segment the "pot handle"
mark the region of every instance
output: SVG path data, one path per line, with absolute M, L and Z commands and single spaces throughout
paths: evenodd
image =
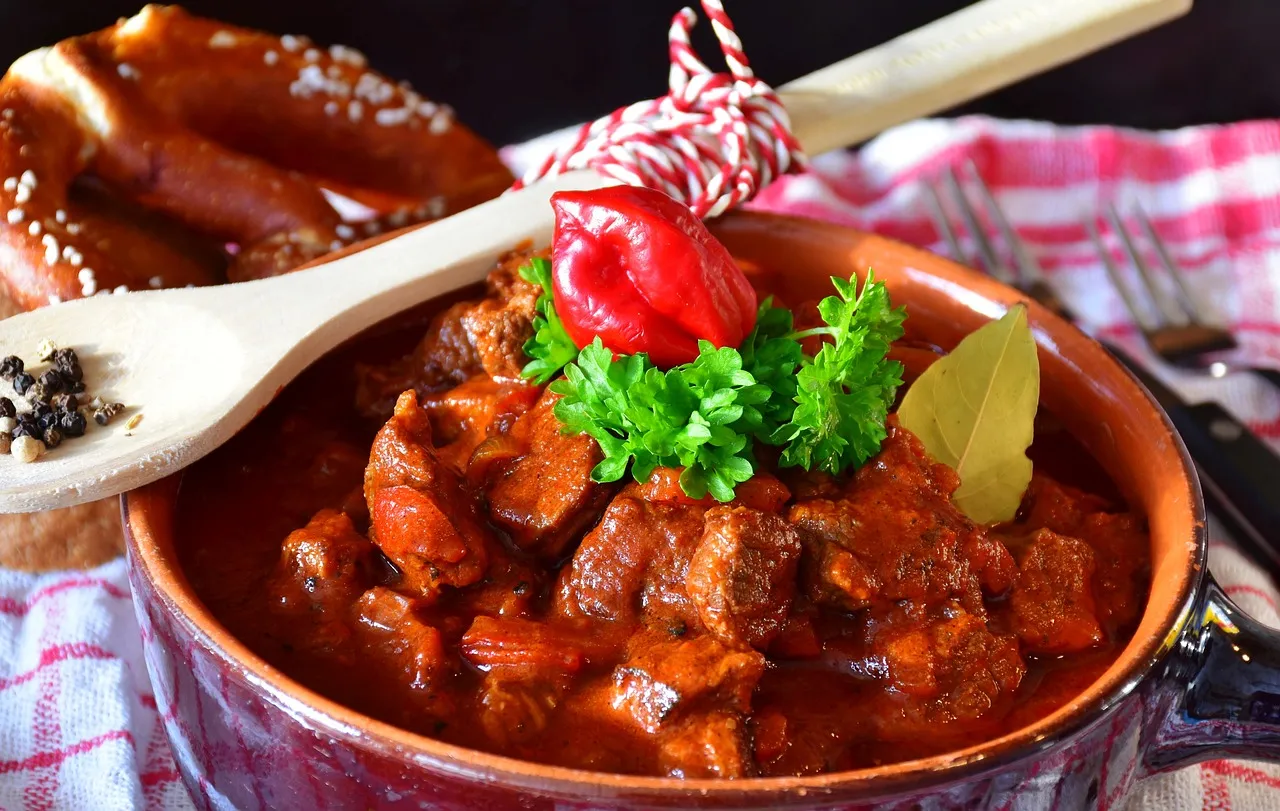
M 1259 623 L 1237 607 L 1210 576 L 1206 575 L 1206 586 L 1174 656 L 1170 658 L 1169 671 L 1155 695 L 1154 726 L 1144 761 L 1150 771 L 1161 771 L 1219 757 L 1265 760 L 1280 760 L 1280 633 Z

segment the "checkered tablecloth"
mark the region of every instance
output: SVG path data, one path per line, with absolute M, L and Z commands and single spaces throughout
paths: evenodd
M 1265 121 L 1153 134 L 1102 128 L 1062 128 L 1036 123 L 969 119 L 920 121 L 887 132 L 858 151 L 820 156 L 809 174 L 784 178 L 765 191 L 753 205 L 847 224 L 934 249 L 943 249 L 921 196 L 921 180 L 949 162 L 972 159 L 1066 301 L 1091 328 L 1145 357 L 1131 320 L 1109 286 L 1080 220 L 1108 202 L 1141 204 L 1191 279 L 1240 338 L 1242 358 L 1260 365 L 1280 366 L 1280 122 Z M 191 806 L 168 753 L 142 659 L 122 560 L 91 571 L 36 576 L 0 570 L 0 809 L 183 809 Z M 1270 809 L 1280 806 L 1280 767 L 1232 761 L 1215 761 L 1144 780 L 1125 802 L 1130 809 Z M 1280 442 L 1280 393 L 1245 375 L 1218 382 L 1165 372 L 1161 375 L 1192 400 L 1217 398 L 1271 442 Z M 1270 579 L 1219 536 L 1210 547 L 1211 568 L 1233 598 L 1262 621 L 1277 625 L 1277 591 Z M 523 167 L 548 144 L 539 142 L 507 150 L 509 161 Z

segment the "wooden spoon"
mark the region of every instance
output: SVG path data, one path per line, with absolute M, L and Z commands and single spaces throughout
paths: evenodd
M 226 286 L 142 292 L 77 300 L 0 320 L 0 353 L 32 358 L 44 339 L 78 350 L 91 391 L 130 408 L 105 429 L 93 425 L 84 437 L 68 441 L 34 463 L 21 464 L 11 456 L 0 456 L 0 512 L 25 512 L 69 506 L 123 492 L 164 477 L 210 452 L 238 431 L 304 368 L 352 335 L 408 307 L 480 279 L 499 253 L 526 239 L 546 245 L 553 231 L 549 196 L 557 190 L 595 188 L 614 183 L 592 172 L 578 172 L 534 185 L 302 273 Z M 950 106 L 1078 56 L 1185 12 L 1192 0 L 984 0 L 957 13 L 779 88 L 797 136 L 809 155 L 855 143 L 887 127 Z

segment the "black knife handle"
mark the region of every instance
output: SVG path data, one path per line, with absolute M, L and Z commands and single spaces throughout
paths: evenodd
M 1244 524 L 1244 537 L 1238 539 L 1243 543 L 1262 547 L 1255 551 L 1273 563 L 1280 562 L 1280 456 L 1236 418 L 1216 403 L 1209 402 L 1166 409 L 1170 418 L 1202 474 L 1206 491 L 1215 491 L 1228 502 L 1234 524 Z M 1272 565 L 1273 571 L 1280 571 L 1280 567 Z

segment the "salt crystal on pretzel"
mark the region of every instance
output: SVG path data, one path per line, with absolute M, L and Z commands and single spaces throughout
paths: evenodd
M 0 288 L 24 308 L 120 288 L 145 289 L 157 277 L 167 286 L 201 285 L 282 273 L 352 241 L 360 232 L 347 228 L 326 197 L 326 190 L 348 197 L 382 215 L 403 209 L 405 223 L 456 211 L 499 194 L 512 180 L 493 149 L 418 94 L 368 69 L 363 54 L 340 45 L 324 49 L 301 37 L 277 37 L 192 16 L 176 7 L 150 6 L 114 26 L 20 57 L 0 83 L 0 213 Z M 230 243 L 239 248 L 229 260 L 219 246 Z M 93 282 L 86 284 L 79 271 L 94 267 Z

